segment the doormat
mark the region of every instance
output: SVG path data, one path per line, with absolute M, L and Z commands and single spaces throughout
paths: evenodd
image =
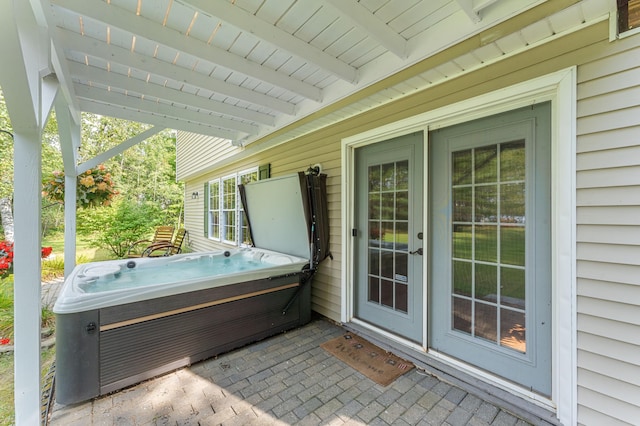
M 382 386 L 386 386 L 393 382 L 396 378 L 409 371 L 415 366 L 412 363 L 391 354 L 360 337 L 349 333 L 319 345 L 325 350 L 347 364 Z

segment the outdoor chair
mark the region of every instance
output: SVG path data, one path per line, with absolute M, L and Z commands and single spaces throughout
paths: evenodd
M 155 244 L 164 243 L 171 243 L 173 239 L 174 231 L 175 228 L 172 226 L 158 226 L 155 231 L 153 238 L 151 240 L 147 239 L 139 240 L 131 244 L 127 252 L 127 258 L 133 258 L 142 257 L 142 255 L 146 250 L 149 247 Z
M 180 228 L 177 232 L 173 241 L 174 242 L 161 242 L 153 244 L 147 247 L 142 253 L 141 257 L 155 257 L 170 256 L 181 253 L 182 249 L 182 245 L 188 233 L 184 228 Z

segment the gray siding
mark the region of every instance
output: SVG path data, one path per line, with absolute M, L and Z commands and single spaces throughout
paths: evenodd
M 596 60 L 588 62 L 578 68 L 577 177 L 577 252 L 578 334 L 577 338 L 578 382 L 578 422 L 582 424 L 636 424 L 640 418 L 640 50 L 637 37 L 610 44 L 610 49 Z

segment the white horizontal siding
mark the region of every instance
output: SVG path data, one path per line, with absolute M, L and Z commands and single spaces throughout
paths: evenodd
M 611 43 L 608 50 L 601 58 L 578 67 L 577 174 L 577 301 L 578 423 L 583 424 L 637 424 L 640 419 L 640 49 L 637 36 L 623 41 Z
M 604 187 L 609 188 L 613 187 L 636 186 L 640 186 L 640 165 L 633 165 L 628 167 L 621 167 L 602 169 L 583 170 L 577 173 L 577 188 L 597 188 Z
M 579 225 L 577 232 L 577 242 L 598 243 L 621 244 L 632 245 L 640 245 L 640 227 L 634 226 L 598 225 Z
M 205 170 L 213 164 L 235 154 L 242 149 L 234 146 L 228 140 L 185 132 L 178 132 L 177 145 L 176 168 L 177 180 L 184 180 L 185 176 L 193 175 Z

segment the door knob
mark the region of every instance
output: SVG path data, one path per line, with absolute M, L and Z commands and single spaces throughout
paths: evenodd
M 423 250 L 422 248 L 418 248 L 418 249 L 414 251 L 410 251 L 409 254 L 414 254 L 423 255 Z

